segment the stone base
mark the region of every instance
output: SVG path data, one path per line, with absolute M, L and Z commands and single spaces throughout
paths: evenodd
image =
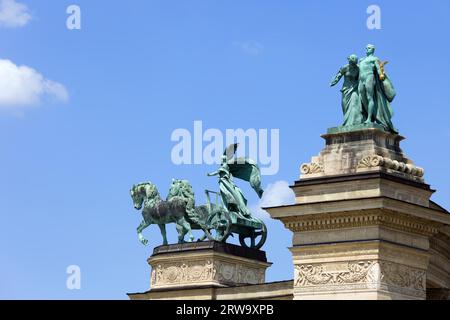
M 200 242 L 160 246 L 155 248 L 153 254 L 148 260 L 152 269 L 151 274 L 151 290 L 179 289 L 186 288 L 217 287 L 226 287 L 247 284 L 261 284 L 265 282 L 265 271 L 272 264 L 267 262 L 266 255 L 264 251 L 255 250 L 226 243 L 212 242 L 209 241 L 205 242 Z
M 373 124 L 363 124 L 347 126 L 343 126 L 328 128 L 327 133 L 328 134 L 337 134 L 363 130 L 372 129 L 376 129 L 381 131 L 385 131 L 383 126 L 380 125 L 376 123 L 371 123 Z
M 380 171 L 418 182 L 423 182 L 424 169 L 414 165 L 412 161 L 405 156 L 400 147 L 400 143 L 404 137 L 374 128 L 370 128 L 361 130 L 348 132 L 330 133 L 321 136 L 327 141 L 325 147 L 318 156 L 312 158 L 310 163 L 306 163 L 301 166 L 301 179 L 306 179 L 337 175 L 345 175 L 363 172 L 369 172 Z

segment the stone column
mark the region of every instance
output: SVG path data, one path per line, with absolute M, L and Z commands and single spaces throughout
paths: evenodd
M 400 147 L 401 136 L 370 128 L 358 131 L 325 134 L 326 145 L 322 152 L 310 162 L 301 166 L 301 177 L 292 187 L 296 195 L 296 205 L 266 208 L 272 217 L 280 220 L 294 233 L 292 251 L 295 272 L 294 283 L 294 299 L 425 299 L 428 285 L 427 276 L 433 252 L 430 248 L 430 240 L 441 234 L 450 223 L 450 216 L 447 211 L 430 200 L 433 190 L 423 181 L 424 170 L 416 166 L 405 156 Z M 437 278 L 449 277 L 441 258 L 439 273 L 433 273 Z M 450 285 L 444 278 L 440 283 L 441 288 Z

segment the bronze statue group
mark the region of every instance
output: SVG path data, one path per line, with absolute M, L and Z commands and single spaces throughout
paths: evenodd
M 332 81 L 331 86 L 336 85 L 343 76 L 344 78 L 344 83 L 341 90 L 342 94 L 342 107 L 344 118 L 343 127 L 349 127 L 361 125 L 371 125 L 375 124 L 381 126 L 385 131 L 393 133 L 398 133 L 391 120 L 393 115 L 393 111 L 390 104 L 395 97 L 396 93 L 390 80 L 384 71 L 384 67 L 387 62 L 382 62 L 374 55 L 375 47 L 369 44 L 366 48 L 366 56 L 358 61 L 357 56 L 353 54 L 348 57 L 348 64 L 342 67 Z

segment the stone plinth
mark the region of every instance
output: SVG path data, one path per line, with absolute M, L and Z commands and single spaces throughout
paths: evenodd
M 153 254 L 148 260 L 151 267 L 151 291 L 156 290 L 173 290 L 190 288 L 221 287 L 227 287 L 248 284 L 261 284 L 265 282 L 265 274 L 266 270 L 271 264 L 267 262 L 265 251 L 256 250 L 225 243 L 213 242 L 207 242 L 200 242 L 161 246 L 155 248 Z
M 311 162 L 301 166 L 301 178 L 291 187 L 296 194 L 296 205 L 266 208 L 273 218 L 281 220 L 287 228 L 293 232 L 293 245 L 291 249 L 295 271 L 293 294 L 294 299 L 426 299 L 427 293 L 442 297 L 450 285 L 449 278 L 450 250 L 445 243 L 449 238 L 450 214 L 429 199 L 434 191 L 423 180 L 424 171 L 405 156 L 400 147 L 403 137 L 373 128 L 365 128 L 355 132 L 331 132 L 322 136 L 326 142 L 325 148 Z
M 368 128 L 363 130 L 350 132 L 336 133 L 329 133 L 321 136 L 326 140 L 326 145 L 319 155 L 312 158 L 310 163 L 306 163 L 301 166 L 302 178 L 304 179 L 335 175 L 344 175 L 362 172 L 369 172 L 380 171 L 419 182 L 423 182 L 424 169 L 414 165 L 412 161 L 405 156 L 400 147 L 400 142 L 405 139 L 402 136 L 386 132 L 373 128 Z

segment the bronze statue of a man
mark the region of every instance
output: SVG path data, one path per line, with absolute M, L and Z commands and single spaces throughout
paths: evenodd
M 391 121 L 393 114 L 390 104 L 393 100 L 395 96 L 395 91 L 391 82 L 384 72 L 384 65 L 387 63 L 383 63 L 374 55 L 375 47 L 370 44 L 366 46 L 366 57 L 359 60 L 359 81 L 358 90 L 362 103 L 363 108 L 366 118 L 365 123 L 368 124 L 376 123 L 384 127 L 385 130 L 390 132 L 397 133 Z

